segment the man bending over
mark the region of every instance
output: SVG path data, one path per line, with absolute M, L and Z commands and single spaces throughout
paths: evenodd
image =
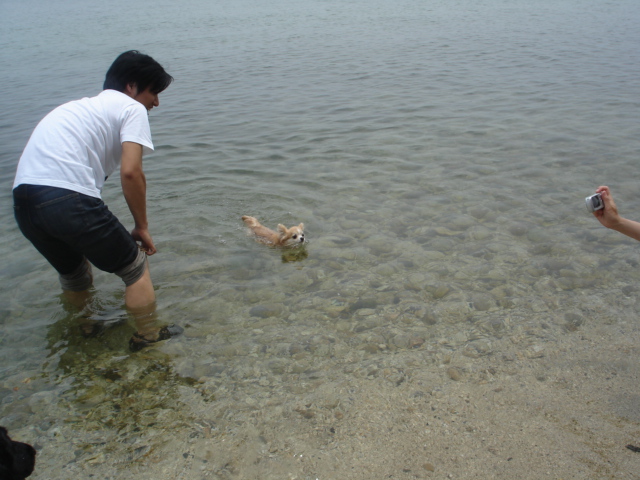
M 30 137 L 19 162 L 13 188 L 15 216 L 21 231 L 57 271 L 62 288 L 66 293 L 85 292 L 92 286 L 91 264 L 101 270 L 119 275 L 125 283 L 125 305 L 134 312 L 155 307 L 155 295 L 146 257 L 157 252 L 148 228 L 146 201 L 146 180 L 142 166 L 143 153 L 153 150 L 148 112 L 159 105 L 158 95 L 174 80 L 155 59 L 134 50 L 119 55 L 107 72 L 102 91 L 99 95 L 70 102 L 56 108 L 41 120 Z M 101 190 L 106 180 L 119 166 L 123 195 L 133 217 L 135 228 L 129 233 L 101 200 Z M 151 329 L 139 326 L 129 345 L 134 350 L 179 333 L 183 330 L 174 325 Z

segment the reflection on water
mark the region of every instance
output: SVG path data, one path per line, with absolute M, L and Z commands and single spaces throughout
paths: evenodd
M 117 478 L 124 470 L 145 479 L 145 468 L 180 452 L 174 464 L 189 464 L 195 454 L 210 460 L 205 470 L 223 478 L 254 478 L 251 473 L 268 471 L 282 479 L 295 446 L 296 418 L 315 425 L 307 448 L 320 452 L 346 411 L 356 408 L 349 390 L 351 382 L 370 380 L 381 385 L 415 385 L 417 392 L 437 392 L 437 386 L 418 384 L 425 373 L 461 360 L 482 379 L 497 365 L 540 358 L 558 341 L 594 322 L 613 325 L 635 318 L 639 274 L 636 244 L 599 226 L 586 212 L 583 198 L 600 184 L 610 184 L 620 207 L 633 218 L 640 200 L 635 183 L 638 142 L 638 110 L 637 31 L 627 12 L 638 8 L 629 1 L 607 6 L 532 5 L 519 1 L 514 9 L 492 1 L 455 8 L 447 2 L 405 2 L 401 12 L 386 2 L 283 2 L 256 10 L 209 1 L 191 9 L 164 5 L 155 12 L 163 27 L 126 40 L 140 45 L 112 44 L 117 32 L 93 32 L 85 54 L 55 40 L 66 23 L 87 22 L 52 11 L 32 13 L 36 27 L 28 28 L 29 1 L 6 12 L 18 24 L 4 40 L 3 63 L 14 64 L 8 53 L 17 44 L 35 53 L 13 69 L 2 69 L 0 107 L 9 114 L 1 128 L 1 179 L 6 196 L 2 209 L 3 258 L 0 327 L 0 423 L 42 448 L 41 465 L 49 471 L 79 476 L 88 467 Z M 120 51 L 135 46 L 157 58 L 176 79 L 150 118 L 157 152 L 145 159 L 152 233 L 160 252 L 149 260 L 158 299 L 158 323 L 184 325 L 186 334 L 133 354 L 127 348 L 136 323 L 124 312 L 120 279 L 96 272 L 96 290 L 85 310 L 72 310 L 59 295 L 56 275 L 21 237 L 13 222 L 8 193 L 16 161 L 36 121 L 58 103 L 97 91 L 104 69 Z M 270 225 L 304 223 L 309 244 L 290 250 L 268 248 L 247 237 L 239 216 L 249 212 Z M 119 218 L 130 218 L 115 178 L 104 191 L 105 201 Z M 225 455 L 192 451 L 198 439 L 215 439 Z M 139 24 L 118 16 L 124 33 L 139 32 Z M 85 314 L 109 328 L 81 328 Z M 6 93 L 17 75 L 23 88 Z M 35 73 L 47 69 L 51 78 L 46 82 Z M 282 472 L 270 461 L 281 460 Z
M 293 262 L 297 262 L 305 260 L 308 256 L 307 247 L 305 246 L 299 248 L 289 249 L 284 250 L 281 255 L 283 263 Z

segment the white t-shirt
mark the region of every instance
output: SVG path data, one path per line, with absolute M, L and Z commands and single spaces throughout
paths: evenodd
M 147 110 L 142 104 L 123 93 L 113 90 L 104 90 L 97 96 L 70 102 L 59 106 L 42 119 L 33 132 L 24 150 L 19 162 L 13 188 L 21 184 L 45 185 L 68 189 L 101 199 L 101 191 L 105 181 L 120 165 L 123 141 L 141 144 L 145 153 L 153 149 Z

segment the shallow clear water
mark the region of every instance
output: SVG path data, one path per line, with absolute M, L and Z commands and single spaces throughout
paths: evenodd
M 203 395 L 211 404 L 218 431 L 249 418 L 256 409 L 352 378 L 402 372 L 408 365 L 395 365 L 393 353 L 412 349 L 427 364 L 455 351 L 473 358 L 502 353 L 505 338 L 517 338 L 523 348 L 548 343 L 588 322 L 633 319 L 639 273 L 637 243 L 602 228 L 586 211 L 583 198 L 601 184 L 610 185 L 624 214 L 640 219 L 640 199 L 636 177 L 640 146 L 640 53 L 639 6 L 634 1 L 387 1 L 159 2 L 153 8 L 117 1 L 106 10 L 102 3 L 25 1 L 0 5 L 0 145 L 2 256 L 0 338 L 0 423 L 37 441 L 44 450 L 61 429 L 71 426 L 91 444 L 94 430 L 109 441 L 126 442 L 135 428 L 178 428 L 186 422 L 190 394 Z M 145 160 L 151 228 L 159 253 L 150 259 L 161 321 L 183 324 L 186 334 L 146 353 L 129 355 L 127 343 L 135 328 L 130 320 L 94 340 L 81 337 L 76 314 L 64 307 L 55 273 L 21 236 L 12 217 L 10 190 L 17 159 L 37 121 L 58 103 L 99 92 L 105 70 L 119 52 L 137 47 L 160 61 L 176 79 L 150 117 L 156 152 Z M 309 244 L 303 249 L 285 251 L 266 248 L 247 236 L 239 218 L 250 213 L 269 226 L 304 223 Z M 120 280 L 98 272 L 91 310 L 96 318 L 118 318 L 125 315 Z M 104 199 L 125 224 L 131 223 L 116 179 L 105 185 Z M 70 464 L 71 458 L 45 458 L 51 473 Z M 110 453 L 126 463 L 137 459 L 117 449 Z

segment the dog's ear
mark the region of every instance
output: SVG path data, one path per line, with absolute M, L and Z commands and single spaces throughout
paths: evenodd
M 278 224 L 277 228 L 279 232 L 281 232 L 282 235 L 286 235 L 288 232 L 287 228 L 283 225 L 282 224 Z
M 298 227 L 301 229 L 299 230 L 304 230 L 304 224 L 302 223 L 300 223 Z

